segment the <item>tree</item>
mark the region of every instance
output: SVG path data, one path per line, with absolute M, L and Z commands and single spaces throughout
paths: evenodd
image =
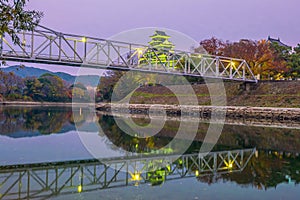
M 112 100 L 121 100 L 127 96 L 129 94 L 135 89 L 141 86 L 149 85 L 153 85 L 161 83 L 165 78 L 167 78 L 162 75 L 152 74 L 134 71 L 123 72 L 117 71 L 107 71 L 105 76 L 101 77 L 100 82 L 100 83 L 97 88 L 96 101 L 111 101 L 112 94 L 114 91 L 114 98 L 116 98 Z
M 31 97 L 33 100 L 37 100 L 38 101 L 42 100 L 43 94 L 41 92 L 42 85 L 40 81 L 36 78 L 28 78 L 24 80 L 26 81 L 25 82 L 26 88 L 24 91 L 24 95 Z
M 40 89 L 42 96 L 42 100 L 47 101 L 57 101 L 55 102 L 63 101 L 61 102 L 68 100 L 68 89 L 65 84 L 63 80 L 59 77 L 55 75 L 47 73 L 46 73 L 42 75 L 38 79 L 42 86 Z
M 299 53 L 295 52 L 291 54 L 288 59 L 288 65 L 289 71 L 286 75 L 289 77 L 294 78 L 292 79 L 299 78 L 300 78 L 300 51 Z
M 298 44 L 295 48 L 294 46 L 294 51 L 292 51 L 292 48 L 287 46 L 283 46 L 276 43 L 274 43 L 273 45 L 272 43 L 272 48 L 277 55 L 278 60 L 280 60 L 286 64 L 286 69 L 284 72 L 285 77 L 292 78 L 299 78 L 300 76 L 300 44 Z
M 33 30 L 35 26 L 39 23 L 41 18 L 43 15 L 43 13 L 38 11 L 32 10 L 25 10 L 26 2 L 27 4 L 28 0 L 0 0 L 0 35 L 4 35 L 6 33 L 10 35 L 15 43 L 20 43 L 19 38 L 16 34 L 22 30 L 29 31 Z
M 89 94 L 88 90 L 87 89 L 84 85 L 85 84 L 83 84 L 79 82 L 80 83 L 72 84 L 69 89 L 70 89 L 72 94 L 71 98 L 72 96 L 72 101 L 75 102 L 87 102 L 91 100 Z
M 31 97 L 33 100 L 38 101 L 48 101 L 61 102 L 70 101 L 71 99 L 70 91 L 67 84 L 59 77 L 55 75 L 47 73 L 42 75 L 38 78 L 29 78 L 25 79 L 25 82 L 26 88 L 24 91 L 24 95 Z
M 295 48 L 294 46 L 294 51 L 296 54 L 300 54 L 300 44 L 298 44 Z
M 260 70 L 259 73 L 266 78 L 270 78 L 271 77 L 275 79 L 280 79 L 282 75 L 283 74 L 287 72 L 289 70 L 287 66 L 286 60 L 282 59 L 279 57 L 277 52 L 272 49 L 272 44 L 271 44 L 265 40 L 259 40 L 258 43 L 257 62 L 259 68 L 258 69 Z
M 16 95 L 20 96 L 23 93 L 24 85 L 25 87 L 24 82 L 21 77 L 17 76 L 12 72 L 7 73 L 0 71 L 0 93 L 4 94 L 3 95 L 3 96 Z
M 238 58 L 246 60 L 255 75 L 256 75 L 261 79 L 267 79 L 272 77 L 275 78 L 280 74 L 284 74 L 287 70 L 285 61 L 278 56 L 277 52 L 272 49 L 271 44 L 265 40 L 255 41 L 243 39 L 238 42 L 228 42 L 225 46 L 223 50 L 223 55 L 229 57 Z
M 111 96 L 113 92 L 113 89 L 115 85 L 122 76 L 123 74 L 124 76 L 124 72 L 118 71 L 109 71 L 111 70 L 107 71 L 105 76 L 101 77 L 100 82 L 97 88 L 96 99 L 96 101 L 100 102 L 105 101 L 109 101 L 111 100 Z
M 226 43 L 225 43 L 221 40 L 214 37 L 213 37 L 209 39 L 206 39 L 200 42 L 200 45 L 206 50 L 208 54 L 215 55 L 219 55 L 219 56 L 223 55 L 223 50 L 225 47 Z

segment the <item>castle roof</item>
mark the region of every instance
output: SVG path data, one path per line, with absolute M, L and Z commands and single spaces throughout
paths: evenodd
M 276 39 L 274 38 L 270 38 L 272 37 L 268 36 L 268 41 L 272 43 L 276 43 L 280 46 L 287 47 L 287 48 L 291 48 L 292 47 L 285 44 L 280 41 L 280 38 Z
M 169 36 L 163 31 L 156 30 L 154 34 L 155 35 L 149 36 L 151 37 L 155 37 L 160 36 L 169 38 L 171 36 Z

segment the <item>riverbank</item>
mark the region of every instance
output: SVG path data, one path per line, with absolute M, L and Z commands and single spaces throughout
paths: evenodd
M 273 121 L 300 121 L 300 108 L 285 108 L 263 107 L 253 107 L 231 106 L 203 106 L 181 105 L 143 104 L 118 104 L 104 103 L 100 103 L 95 106 L 98 111 L 112 112 L 128 114 L 149 114 L 149 112 L 153 113 L 157 115 L 161 115 L 166 113 L 167 116 L 178 116 L 195 117 L 199 117 L 205 119 L 211 118 L 212 114 L 214 114 L 214 118 L 224 118 L 225 115 L 229 119 L 253 119 Z
M 208 106 L 178 105 L 152 104 L 123 104 L 101 103 L 96 104 L 92 103 L 73 103 L 51 102 L 37 102 L 15 101 L 4 101 L 0 102 L 0 106 L 15 106 L 13 107 L 22 106 L 44 106 L 49 107 L 53 106 L 66 107 L 95 107 L 97 111 L 102 111 L 110 113 L 112 112 L 124 114 L 141 114 L 148 115 L 150 112 L 156 115 L 161 115 L 174 116 L 196 117 L 200 117 L 202 119 L 210 119 L 212 114 L 214 114 L 214 119 L 223 118 L 226 116 L 227 119 L 240 119 L 248 120 L 250 119 L 262 121 L 265 120 L 273 122 L 276 121 L 280 122 L 287 121 L 292 121 L 300 122 L 300 108 L 288 108 L 266 107 L 233 106 Z
M 291 108 L 300 108 L 300 81 L 261 81 L 256 84 L 251 84 L 246 87 L 243 83 L 237 82 L 224 82 L 224 87 L 226 94 L 223 98 L 227 106 L 235 106 L 258 107 L 268 107 Z M 136 104 L 167 104 L 174 105 L 179 103 L 177 97 L 180 97 L 187 105 L 191 101 L 191 97 L 184 95 L 185 86 L 178 85 L 170 86 L 169 88 L 176 87 L 175 91 L 179 91 L 176 96 L 172 91 L 165 87 L 159 86 L 144 86 L 137 89 L 132 95 L 129 103 Z M 199 105 L 206 105 L 204 106 L 212 105 L 211 100 L 211 96 L 220 94 L 216 91 L 209 92 L 208 87 L 209 84 L 196 84 L 192 86 L 195 92 Z M 210 88 L 223 88 L 223 85 L 210 83 Z M 220 91 L 221 95 L 222 91 Z
M 275 120 L 265 119 L 259 119 L 253 118 L 249 119 L 241 118 L 227 118 L 224 120 L 201 118 L 189 117 L 185 116 L 184 118 L 181 118 L 181 116 L 170 116 L 152 115 L 150 116 L 146 114 L 138 114 L 122 113 L 118 113 L 116 111 L 113 115 L 114 117 L 123 118 L 128 118 L 146 120 L 168 120 L 181 122 L 184 121 L 198 121 L 201 123 L 209 123 L 233 125 L 246 126 L 260 127 L 281 128 L 300 129 L 300 121 Z M 111 112 L 103 111 L 99 111 L 98 109 L 97 114 L 102 115 L 112 115 L 112 113 Z

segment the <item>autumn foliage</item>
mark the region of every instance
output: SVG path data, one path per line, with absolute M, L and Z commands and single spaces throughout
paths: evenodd
M 292 78 L 296 77 L 300 74 L 296 73 L 292 74 L 290 72 L 296 67 L 290 67 L 289 62 L 290 56 L 293 55 L 290 50 L 284 47 L 280 47 L 273 44 L 268 41 L 264 40 L 255 41 L 246 39 L 241 40 L 237 42 L 231 42 L 227 41 L 225 42 L 219 39 L 212 37 L 211 39 L 207 39 L 200 42 L 200 44 L 206 49 L 209 54 L 220 56 L 238 58 L 246 60 L 255 75 L 256 75 L 258 79 L 273 79 Z

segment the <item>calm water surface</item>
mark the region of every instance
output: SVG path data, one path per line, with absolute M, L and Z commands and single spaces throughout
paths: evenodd
M 117 117 L 96 113 L 92 109 L 56 107 L 0 107 L 0 199 L 243 199 L 300 199 L 300 159 L 299 155 L 300 147 L 300 130 L 288 128 L 279 128 L 233 125 L 225 125 L 222 134 L 210 153 L 199 159 L 198 153 L 209 125 L 208 123 L 199 123 L 198 131 L 191 142 L 182 137 L 173 142 L 180 125 L 179 120 L 167 120 L 162 129 L 153 136 L 142 137 L 140 132 L 127 134 L 116 123 L 116 119 L 120 122 L 128 122 L 128 118 Z M 133 118 L 134 123 L 145 126 L 149 123 L 149 119 L 141 117 Z M 183 154 L 177 147 L 187 145 Z M 131 130 L 129 125 L 126 130 Z

